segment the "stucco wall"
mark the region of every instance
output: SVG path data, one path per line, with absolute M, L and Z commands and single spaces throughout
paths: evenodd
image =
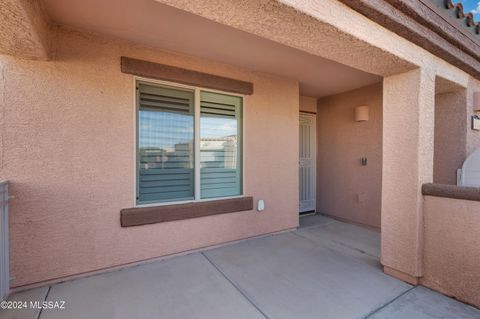
M 0 54 L 6 54 L 19 56 L 32 59 L 47 59 L 49 54 L 49 29 L 48 18 L 42 7 L 41 1 L 21 0 L 3 0 L 0 4 L 0 15 L 2 18 L 0 25 Z
M 435 118 L 434 147 L 434 174 L 433 179 L 434 183 L 449 184 L 456 185 L 457 179 L 457 169 L 460 169 L 466 157 L 466 142 L 467 128 L 465 125 L 465 118 L 467 118 L 466 99 L 466 89 L 461 91 L 435 95 Z
M 317 211 L 340 218 L 375 227 L 380 227 L 382 183 L 381 179 L 382 169 L 382 85 L 380 83 L 375 85 L 321 99 L 318 102 L 318 127 L 317 194 Z M 355 122 L 354 117 L 355 106 L 369 105 L 369 121 L 363 122 Z M 361 157 L 367 157 L 368 161 L 367 166 L 361 166 Z
M 473 85 L 471 77 L 466 73 L 392 32 L 382 27 L 358 12 L 349 9 L 338 0 L 280 0 L 280 2 L 263 0 L 255 1 L 214 0 L 206 2 L 199 0 L 156 0 L 215 21 L 355 68 L 384 77 L 383 102 L 383 129 L 382 206 L 382 264 L 412 277 L 422 276 L 423 228 L 423 202 L 420 185 L 433 181 L 434 125 L 434 110 L 435 78 L 440 77 L 464 87 Z M 471 150 L 480 136 L 469 131 L 467 138 L 467 150 Z
M 313 97 L 304 96 L 300 96 L 299 104 L 299 108 L 300 112 L 315 113 L 317 112 L 317 99 Z
M 467 156 L 480 147 L 480 131 L 475 131 L 471 129 L 471 116 L 475 114 L 474 109 L 473 92 L 480 92 L 480 81 L 473 78 L 469 78 L 469 81 L 467 91 L 467 114 L 466 121 L 467 133 L 466 142 Z
M 461 168 L 467 156 L 480 147 L 480 131 L 472 130 L 471 125 L 471 117 L 475 114 L 473 96 L 475 92 L 480 92 L 480 81 L 470 77 L 468 84 L 466 89 L 455 87 L 457 88 L 447 89 L 445 93 L 435 94 L 435 138 L 434 161 L 434 183 L 456 184 L 456 169 Z
M 53 60 L 49 62 L 29 61 L 2 56 L 0 60 L 0 86 L 3 97 L 1 107 L 1 138 L 0 177 L 11 181 L 10 224 L 10 237 L 12 286 L 18 286 L 118 265 L 295 227 L 298 223 L 298 152 L 284 152 L 298 148 L 298 121 L 299 99 L 298 82 L 248 71 L 199 59 L 146 49 L 126 43 L 58 28 L 53 35 Z M 120 55 L 123 55 L 253 82 L 255 94 L 245 97 L 244 174 L 244 193 L 265 200 L 265 212 L 245 212 L 129 228 L 120 228 L 120 209 L 132 207 L 135 199 L 134 140 L 134 85 L 133 76 L 120 73 Z
M 466 302 L 480 307 L 480 295 L 479 291 L 480 283 L 480 238 L 478 234 L 480 227 L 480 202 L 436 197 L 424 196 L 424 276 L 421 280 L 422 284 Z

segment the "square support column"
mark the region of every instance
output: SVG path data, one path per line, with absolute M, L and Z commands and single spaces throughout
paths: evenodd
M 381 259 L 385 272 L 416 285 L 418 278 L 422 276 L 423 248 L 423 198 L 421 192 L 421 184 L 433 181 L 434 116 L 435 76 L 428 70 L 419 69 L 408 72 L 384 78 L 383 93 L 383 157 L 382 184 Z

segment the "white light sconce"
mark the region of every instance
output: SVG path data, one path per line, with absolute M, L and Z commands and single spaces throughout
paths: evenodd
M 369 119 L 369 107 L 367 106 L 357 106 L 359 107 L 355 107 L 355 121 L 357 122 L 368 121 Z

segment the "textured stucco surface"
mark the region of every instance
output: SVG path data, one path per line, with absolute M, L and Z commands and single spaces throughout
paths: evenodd
M 478 235 L 480 227 L 480 202 L 427 196 L 426 196 L 424 196 L 425 205 L 424 215 L 425 229 L 424 234 L 425 238 L 424 255 L 424 277 L 420 279 L 422 284 L 480 308 L 480 295 L 479 291 L 480 283 L 480 239 Z
M 286 152 L 298 148 L 298 123 L 299 97 L 298 82 L 248 71 L 199 59 L 146 49 L 129 44 L 65 29 L 55 29 L 54 60 L 50 62 L 22 60 L 4 56 L 0 58 L 2 98 L 1 109 L 2 152 L 0 170 L 0 177 L 11 181 L 10 222 L 10 234 L 12 287 L 132 262 L 294 227 L 298 226 L 298 151 Z M 159 224 L 127 228 L 120 228 L 120 209 L 134 206 L 135 193 L 134 134 L 134 86 L 133 77 L 120 72 L 120 55 L 133 57 L 252 82 L 256 93 L 245 97 L 244 174 L 245 193 L 254 196 L 254 200 L 265 199 L 265 212 L 244 212 Z
M 408 71 L 418 66 L 427 67 L 443 77 L 467 87 L 469 75 L 464 72 L 388 30 L 336 0 L 283 0 L 279 1 L 259 0 L 254 1 L 240 0 L 212 0 L 207 2 L 198 0 L 155 0 L 227 25 L 267 38 L 346 65 L 378 75 L 387 76 Z
M 223 25 L 197 15 L 151 0 L 42 0 L 44 6 L 52 21 L 61 25 L 67 25 L 80 30 L 95 32 L 114 38 L 122 39 L 154 48 L 176 52 L 207 59 L 248 69 L 298 80 L 300 84 L 300 92 L 304 95 L 316 97 L 336 94 L 382 81 L 379 77 L 323 58 L 238 29 Z M 204 1 L 205 5 L 210 1 Z
M 42 9 L 40 1 L 34 0 L 2 0 L 0 3 L 0 16 L 2 19 L 0 23 L 0 54 L 7 54 L 25 58 L 38 59 L 47 59 L 49 55 L 49 25 L 47 16 Z
M 434 91 L 435 77 L 426 70 L 414 70 L 406 73 L 385 78 L 383 86 L 383 162 L 382 185 L 382 252 L 381 261 L 383 265 L 397 270 L 412 276 L 418 277 L 422 275 L 423 203 L 421 192 L 421 184 L 433 181 L 434 115 Z
M 300 112 L 304 112 L 315 113 L 317 112 L 317 99 L 313 97 L 304 96 L 300 96 L 299 104 L 299 108 Z
M 409 70 L 415 67 L 413 64 L 395 55 L 373 46 L 363 39 L 357 38 L 355 33 L 345 32 L 343 25 L 348 25 L 348 29 L 359 28 L 350 18 L 354 14 L 360 15 L 335 0 L 307 1 L 289 0 L 291 1 L 249 0 L 212 0 L 207 2 L 196 0 L 155 0 L 233 27 L 286 45 L 371 73 L 379 75 L 389 75 Z M 370 23 L 369 28 L 379 28 L 374 23 L 365 18 Z
M 298 85 L 295 81 L 261 74 L 198 59 L 147 50 L 124 43 L 64 31 L 54 34 L 54 62 L 32 62 L 0 57 L 1 134 L 0 177 L 12 180 L 12 191 L 16 198 L 11 204 L 13 286 L 129 262 L 295 226 L 297 222 L 297 152 L 285 152 L 285 146 L 296 150 L 298 143 Z M 423 221 L 420 185 L 433 180 L 434 77 L 440 77 L 467 88 L 467 113 L 472 114 L 472 91 L 480 89 L 480 84 L 465 73 L 334 0 L 237 1 L 233 0 L 157 0 L 209 19 L 373 74 L 385 76 L 384 93 L 382 221 L 382 262 L 387 266 L 413 276 L 422 275 Z M 119 73 L 119 55 L 126 55 L 254 82 L 256 94 L 246 99 L 246 155 L 245 187 L 248 194 L 266 199 L 267 211 L 261 214 L 245 213 L 149 226 L 128 230 L 118 230 L 118 209 L 133 206 L 133 77 Z M 480 145 L 480 133 L 467 130 L 467 154 Z M 80 242 L 75 238 L 93 239 Z M 466 126 L 471 125 L 467 115 Z
M 464 70 L 475 77 L 480 77 L 480 64 L 478 53 L 480 47 L 475 39 L 469 39 L 464 36 L 461 31 L 464 27 L 455 28 L 450 22 L 450 18 L 440 16 L 446 10 L 438 8 L 433 3 L 427 4 L 432 1 L 404 0 L 389 1 L 381 0 L 371 0 L 367 2 L 354 0 L 339 0 L 343 3 L 363 14 L 373 21 L 410 41 L 450 63 Z
M 435 90 L 436 94 L 435 99 L 435 145 L 434 182 L 439 183 L 456 184 L 456 172 L 452 173 L 452 170 L 460 169 L 467 156 L 480 147 L 480 131 L 471 130 L 471 117 L 475 114 L 473 96 L 475 92 L 480 92 L 480 81 L 470 77 L 466 88 L 456 83 L 437 76 L 435 84 Z
M 317 169 L 317 211 L 329 215 L 378 228 L 380 227 L 382 179 L 382 83 L 318 100 L 318 121 L 317 136 L 318 146 Z M 367 105 L 369 109 L 369 120 L 364 122 L 354 122 L 354 111 L 356 106 Z M 367 166 L 361 166 L 361 157 L 368 157 Z
M 384 28 L 336 0 L 280 0 L 281 3 L 265 0 L 252 1 L 214 0 L 208 2 L 196 0 L 156 0 L 207 18 L 331 60 L 375 74 L 384 76 L 383 105 L 384 112 L 383 133 L 382 206 L 382 264 L 414 277 L 422 275 L 423 234 L 423 212 L 421 190 L 422 183 L 433 181 L 434 117 L 435 77 L 439 77 L 465 88 L 471 84 L 471 76 L 403 38 Z M 467 150 L 477 144 L 477 134 L 469 133 L 467 140 Z
M 471 116 L 475 114 L 474 109 L 473 92 L 480 92 L 480 81 L 470 77 L 467 90 L 467 113 L 466 122 L 467 131 L 466 142 L 467 156 L 480 147 L 480 131 L 475 131 L 471 129 Z
M 437 94 L 435 96 L 435 121 L 434 144 L 434 173 L 433 182 L 436 183 L 456 185 L 457 179 L 457 169 L 461 168 L 462 164 L 466 157 L 466 144 L 467 128 L 465 124 L 465 118 L 467 118 L 467 111 L 466 90 L 462 90 L 456 92 Z

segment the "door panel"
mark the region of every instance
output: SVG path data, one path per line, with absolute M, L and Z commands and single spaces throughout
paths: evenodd
M 300 213 L 308 211 L 314 211 L 316 204 L 316 116 L 314 115 L 300 113 L 299 134 L 300 141 L 299 146 L 299 209 Z

